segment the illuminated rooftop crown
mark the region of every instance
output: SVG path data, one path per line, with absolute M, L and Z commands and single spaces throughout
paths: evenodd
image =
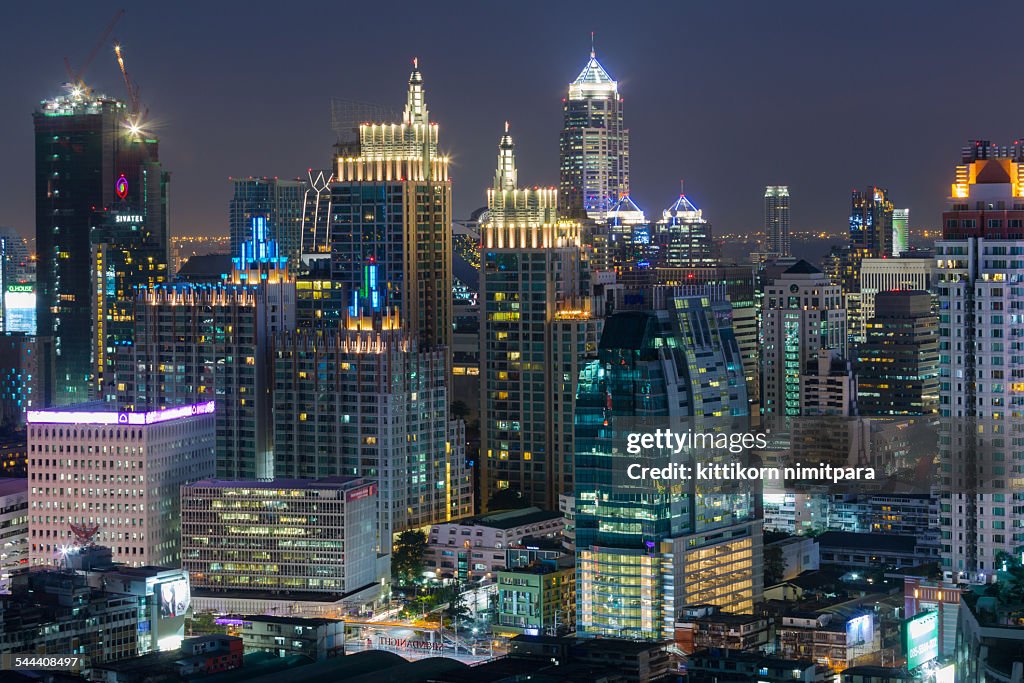
M 438 125 L 430 121 L 425 99 L 422 74 L 418 67 L 418 59 L 414 59 L 412 71 L 408 80 L 407 99 L 401 122 L 382 122 L 364 123 L 359 126 L 358 156 L 338 156 L 335 176 L 338 181 L 365 181 L 398 180 L 423 181 L 427 180 L 448 181 L 448 158 L 438 153 Z
M 553 188 L 518 188 L 518 176 L 516 166 L 514 144 L 509 129 L 509 123 L 506 121 L 504 133 L 499 144 L 498 164 L 494 178 L 494 184 L 487 192 L 488 217 L 487 222 L 495 224 L 534 225 L 557 223 L 557 190 Z
M 595 51 L 591 49 L 590 59 L 575 80 L 570 84 L 569 93 L 570 99 L 583 99 L 587 97 L 618 97 L 617 84 L 597 59 Z

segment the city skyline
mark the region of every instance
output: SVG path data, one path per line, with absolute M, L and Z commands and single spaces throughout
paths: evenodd
M 391 85 L 407 73 L 411 58 L 419 56 L 432 109 L 452 158 L 455 218 L 464 218 L 478 206 L 492 172 L 493 130 L 510 119 L 525 160 L 521 173 L 544 187 L 558 183 L 558 134 L 565 89 L 589 58 L 590 32 L 596 31 L 596 53 L 627 99 L 625 126 L 632 130 L 631 194 L 648 213 L 670 203 L 682 178 L 689 193 L 721 233 L 754 232 L 761 227 L 763 185 L 788 183 L 793 190 L 793 230 L 820 228 L 841 232 L 850 189 L 874 183 L 889 188 L 898 204 L 912 209 L 915 226 L 938 226 L 945 191 L 944 162 L 949 149 L 970 138 L 1013 140 L 1019 132 L 1012 120 L 1014 92 L 1004 108 L 964 111 L 948 107 L 949 85 L 970 78 L 974 88 L 997 88 L 997 72 L 979 71 L 940 45 L 954 44 L 971 10 L 952 3 L 926 15 L 911 7 L 886 7 L 885 22 L 875 22 L 870 3 L 852 17 L 804 2 L 782 8 L 745 7 L 748 21 L 731 22 L 724 9 L 709 7 L 642 7 L 625 17 L 580 20 L 569 8 L 546 8 L 539 23 L 527 12 L 501 18 L 502 31 L 466 31 L 463 26 L 494 26 L 489 8 L 466 4 L 459 22 L 446 21 L 444 12 L 406 20 L 400 13 L 383 27 L 374 8 L 361 8 L 367 28 L 337 40 L 326 33 L 337 21 L 301 25 L 305 37 L 260 47 L 259 21 L 277 27 L 282 36 L 297 35 L 300 19 L 266 6 L 249 14 L 208 12 L 197 23 L 186 8 L 130 8 L 84 74 L 87 83 L 113 97 L 128 99 L 109 44 L 118 38 L 162 144 L 165 167 L 173 173 L 170 220 L 172 234 L 224 234 L 233 175 L 303 176 L 308 168 L 330 168 L 330 97 L 373 102 L 398 111 L 402 103 Z M 44 21 L 33 8 L 12 19 L 12 40 L 3 48 L 12 60 L 32 46 L 34 58 L 11 76 L 0 124 L 11 132 L 8 155 L 0 165 L 5 200 L 0 222 L 30 236 L 33 219 L 30 185 L 31 146 L 26 143 L 30 112 L 40 100 L 60 94 L 65 53 L 75 69 L 82 65 L 117 6 L 67 7 L 59 12 L 62 21 Z M 1009 43 L 990 46 L 986 60 L 1012 62 Z M 1023 10 L 1006 3 L 991 3 L 1005 19 Z M 520 34 L 532 30 L 536 49 L 521 50 Z M 159 23 L 164 38 L 150 37 L 148 28 Z M 239 105 L 262 93 L 262 101 Z M 636 50 L 656 43 L 659 50 Z

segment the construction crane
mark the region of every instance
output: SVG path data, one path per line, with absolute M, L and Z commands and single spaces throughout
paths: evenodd
M 106 27 L 98 42 L 77 71 L 73 69 L 67 56 L 64 59 L 66 68 L 68 73 L 70 86 L 80 94 L 87 94 L 90 90 L 84 82 L 82 77 L 87 69 L 95 58 L 99 50 L 106 41 L 117 23 L 124 14 L 126 10 L 120 9 L 115 14 Z
M 120 44 L 115 43 L 114 46 L 115 55 L 126 86 L 130 103 L 130 113 L 131 119 L 137 126 L 145 118 L 148 113 L 148 109 L 141 117 L 139 116 L 140 110 L 139 86 L 133 83 L 128 73 Z

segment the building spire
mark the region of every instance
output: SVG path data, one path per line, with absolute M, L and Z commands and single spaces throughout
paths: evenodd
M 499 144 L 499 151 L 498 164 L 494 180 L 494 189 L 499 190 L 505 190 L 514 191 L 517 187 L 517 171 L 515 161 L 514 144 L 509 131 L 509 122 L 506 120 L 504 133 Z
M 590 55 L 592 59 L 596 58 L 595 41 L 595 33 L 593 30 L 591 33 L 591 50 Z
M 418 58 L 413 57 L 413 68 L 408 81 L 408 88 L 407 103 L 403 115 L 403 122 L 407 125 L 421 124 L 426 125 L 429 121 L 429 114 L 425 102 L 425 94 L 423 86 L 423 78 L 418 65 Z

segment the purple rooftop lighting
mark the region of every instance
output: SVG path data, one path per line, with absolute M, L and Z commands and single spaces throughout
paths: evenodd
M 196 415 L 213 414 L 215 409 L 215 401 L 210 401 L 154 411 L 144 412 L 85 411 L 63 410 L 49 410 L 27 411 L 27 422 L 34 424 L 50 424 L 149 425 Z

